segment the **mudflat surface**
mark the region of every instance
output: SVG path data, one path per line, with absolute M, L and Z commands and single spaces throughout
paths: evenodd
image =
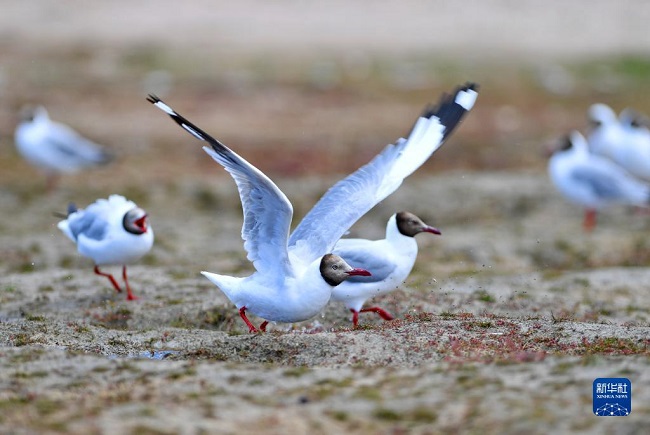
M 92 273 L 90 262 L 75 255 L 69 242 L 56 232 L 50 217 L 36 210 L 55 206 L 61 193 L 12 208 L 16 215 L 30 217 L 4 228 L 0 379 L 3 430 L 10 432 L 141 433 L 255 432 L 262 429 L 274 433 L 390 432 L 394 430 L 503 433 L 562 431 L 635 433 L 647 424 L 649 320 L 648 269 L 637 264 L 648 245 L 646 218 L 621 211 L 606 215 L 594 235 L 581 233 L 580 214 L 557 198 L 543 175 L 463 172 L 415 179 L 363 221 L 354 235 L 380 236 L 388 210 L 419 204 L 414 210 L 443 229 L 443 237 L 419 237 L 420 256 L 413 273 L 402 289 L 374 301 L 394 313 L 398 320 L 388 322 L 363 314 L 360 329 L 352 331 L 348 311 L 333 303 L 317 319 L 293 325 L 269 325 L 270 333 L 250 335 L 223 294 L 198 274 L 201 269 L 244 274 L 249 269 L 238 239 L 238 212 L 220 212 L 193 207 L 185 198 L 146 201 L 159 242 L 143 264 L 131 267 L 131 282 L 141 299 L 131 303 Z M 591 384 L 596 377 L 629 377 L 635 386 L 633 415 L 625 418 L 600 419 L 591 414 Z M 435 206 L 412 200 L 410 196 L 436 198 Z M 293 180 L 286 189 L 290 197 L 298 189 Z M 317 195 L 301 189 L 297 197 Z

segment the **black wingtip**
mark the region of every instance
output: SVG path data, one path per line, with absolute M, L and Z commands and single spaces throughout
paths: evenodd
M 186 131 L 198 139 L 209 143 L 212 148 L 219 154 L 226 155 L 231 152 L 226 146 L 216 139 L 175 111 L 163 101 L 154 94 L 149 94 L 146 101 L 148 101 L 165 112 L 171 119 Z
M 480 86 L 476 83 L 472 82 L 468 82 L 463 85 L 459 86 L 451 93 L 444 92 L 437 103 L 429 103 L 422 112 L 421 117 L 429 118 L 433 116 L 436 116 L 440 118 L 439 113 L 448 110 L 448 106 L 455 104 L 455 97 L 461 92 L 473 91 L 478 92 Z M 466 111 L 462 106 L 459 109 Z
M 464 86 L 460 87 L 459 91 L 460 90 L 471 90 L 478 91 L 480 87 L 480 85 L 476 83 L 472 82 L 466 82 Z
M 472 82 L 466 82 L 465 84 L 457 87 L 453 93 L 444 93 L 441 97 L 437 104 L 428 104 L 420 116 L 426 118 L 437 117 L 445 128 L 443 135 L 443 141 L 449 136 L 460 123 L 464 116 L 471 108 L 468 110 L 460 104 L 455 101 L 459 93 L 470 91 L 478 92 L 479 84 Z

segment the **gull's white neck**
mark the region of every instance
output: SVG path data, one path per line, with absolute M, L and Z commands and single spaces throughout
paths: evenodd
M 394 249 L 404 253 L 415 253 L 417 256 L 417 243 L 414 237 L 410 237 L 405 235 L 400 232 L 397 225 L 396 216 L 395 214 L 389 218 L 386 228 L 386 239 Z

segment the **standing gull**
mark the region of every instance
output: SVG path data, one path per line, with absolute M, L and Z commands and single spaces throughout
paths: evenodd
M 395 290 L 405 281 L 413 267 L 418 253 L 417 243 L 414 238 L 417 234 L 424 232 L 435 234 L 440 234 L 439 230 L 426 224 L 418 217 L 411 213 L 403 211 L 392 216 L 387 223 L 385 239 L 372 241 L 364 239 L 340 239 L 336 245 L 334 252 L 348 261 L 373 271 L 372 277 L 355 277 L 343 283 L 333 290 L 332 299 L 343 302 L 352 313 L 353 326 L 358 326 L 358 317 L 360 312 L 375 312 L 385 320 L 392 320 L 393 316 L 382 308 L 375 306 L 362 309 L 363 304 L 369 298 Z M 438 149 L 464 116 L 473 106 L 477 97 L 476 86 L 470 84 L 457 88 L 454 93 L 443 95 L 437 105 L 429 105 L 419 119 L 428 119 L 443 128 L 442 136 L 431 136 L 425 139 L 418 139 L 410 134 L 404 155 L 399 159 L 409 159 L 413 163 L 404 173 L 403 179 L 414 171 L 422 164 Z M 383 176 L 390 176 L 390 171 L 386 171 Z M 405 140 L 401 138 L 398 143 Z
M 622 204 L 646 207 L 650 206 L 650 186 L 634 177 L 624 169 L 606 157 L 590 153 L 585 139 L 579 132 L 575 131 L 563 139 L 550 157 L 548 167 L 550 178 L 560 192 L 571 201 L 585 208 L 584 229 L 589 232 L 595 227 L 597 211 L 607 206 L 615 204 Z
M 609 158 L 634 176 L 650 182 L 650 132 L 645 124 L 646 120 L 638 113 L 630 109 L 623 110 L 618 117 L 610 107 L 601 103 L 591 105 L 588 112 L 589 128 L 587 139 L 590 152 Z
M 393 316 L 385 310 L 376 306 L 361 308 L 367 299 L 395 290 L 406 280 L 414 265 L 418 251 L 418 246 L 414 237 L 423 232 L 440 235 L 439 230 L 426 224 L 418 217 L 410 212 L 403 211 L 395 214 L 389 219 L 386 229 L 386 238 L 379 240 L 354 239 L 343 238 L 335 246 L 334 253 L 339 255 L 348 261 L 374 272 L 371 277 L 353 277 L 335 288 L 332 294 L 332 299 L 336 301 L 342 301 L 353 314 L 353 325 L 357 327 L 359 312 L 372 312 L 376 313 L 385 320 L 392 320 Z
M 620 156 L 617 162 L 633 175 L 646 181 L 650 182 L 650 130 L 648 127 L 648 119 L 643 115 L 631 109 L 627 108 L 622 111 L 619 115 L 619 121 L 624 133 L 624 141 L 621 145 Z
M 94 270 L 96 274 L 107 277 L 117 292 L 122 292 L 121 288 L 113 276 L 100 270 L 99 266 L 108 265 L 122 265 L 122 272 L 128 300 L 138 299 L 133 294 L 128 281 L 126 269 L 127 265 L 138 260 L 150 250 L 153 244 L 154 237 L 152 228 L 148 223 L 148 214 L 134 203 L 119 195 L 112 195 L 107 199 L 99 199 L 84 209 L 77 209 L 73 203 L 69 205 L 67 218 L 58 223 L 58 228 L 76 244 L 79 253 L 92 259 L 95 264 Z

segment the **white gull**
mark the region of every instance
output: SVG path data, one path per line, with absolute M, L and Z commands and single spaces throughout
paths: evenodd
M 630 108 L 625 108 L 619 115 L 619 121 L 625 135 L 625 140 L 621 145 L 622 150 L 618 151 L 622 154 L 618 163 L 635 176 L 650 182 L 650 130 L 648 127 L 648 119 L 644 116 Z
M 148 100 L 164 111 L 175 121 L 194 136 L 209 143 L 212 148 L 204 147 L 205 151 L 228 171 L 236 182 L 241 199 L 244 216 L 242 236 L 249 260 L 253 262 L 256 272 L 247 277 L 235 277 L 205 272 L 200 272 L 218 286 L 237 308 L 241 317 L 252 333 L 258 330 L 247 317 L 246 311 L 264 319 L 259 329 L 265 331 L 269 321 L 290 323 L 306 320 L 318 314 L 330 299 L 332 288 L 351 276 L 360 275 L 371 275 L 368 271 L 352 267 L 338 256 L 329 253 L 336 239 L 320 244 L 304 244 L 300 254 L 296 256 L 296 250 L 288 249 L 287 243 L 293 211 L 292 205 L 281 190 L 264 174 L 227 147 L 184 118 L 155 96 L 150 95 Z
M 589 127 L 587 138 L 590 151 L 609 158 L 636 177 L 650 181 L 650 132 L 639 114 L 630 109 L 624 109 L 618 117 L 610 107 L 601 103 L 591 105 L 588 111 Z
M 20 122 L 17 126 L 14 137 L 17 149 L 25 160 L 38 168 L 46 174 L 49 189 L 53 188 L 58 174 L 71 173 L 87 168 L 107 164 L 114 158 L 104 147 L 85 138 L 66 125 L 52 121 L 43 106 L 22 109 Z
M 623 168 L 606 157 L 590 153 L 586 140 L 579 132 L 574 131 L 564 138 L 549 159 L 548 168 L 550 177 L 555 186 L 567 199 L 585 208 L 584 227 L 586 231 L 592 230 L 596 223 L 596 212 L 604 207 L 616 204 L 622 204 L 646 207 L 650 206 L 650 186 L 633 176 Z
M 58 223 L 58 228 L 75 243 L 80 254 L 93 260 L 95 264 L 94 270 L 96 274 L 107 277 L 118 292 L 123 291 L 112 275 L 101 271 L 98 266 L 109 265 L 121 265 L 128 300 L 138 299 L 133 294 L 127 278 L 126 266 L 138 260 L 151 249 L 154 239 L 153 230 L 148 223 L 148 214 L 134 203 L 119 195 L 110 195 L 108 199 L 99 199 L 84 209 L 78 209 L 72 204 L 68 205 L 68 217 Z
M 352 320 L 355 328 L 358 324 L 358 317 L 360 312 L 375 312 L 385 320 L 392 320 L 393 316 L 385 310 L 377 306 L 362 308 L 367 299 L 395 290 L 406 280 L 414 265 L 418 252 L 418 246 L 414 237 L 418 234 L 424 232 L 440 235 L 439 230 L 426 224 L 418 217 L 410 212 L 402 211 L 391 216 L 387 223 L 385 239 L 376 240 L 343 238 L 335 246 L 334 253 L 339 255 L 347 261 L 373 272 L 371 277 L 354 277 L 334 288 L 332 295 L 332 300 L 343 302 L 353 314 Z
M 387 223 L 385 239 L 378 240 L 354 239 L 342 239 L 336 244 L 334 252 L 346 260 L 372 271 L 372 277 L 356 277 L 346 281 L 332 291 L 332 300 L 342 301 L 353 314 L 352 321 L 355 327 L 358 323 L 359 312 L 374 312 L 386 320 L 392 320 L 393 316 L 382 308 L 375 306 L 362 309 L 363 304 L 369 298 L 395 290 L 405 281 L 413 267 L 417 257 L 418 249 L 414 236 L 422 232 L 440 234 L 439 230 L 424 223 L 420 218 L 409 212 L 399 212 L 392 216 Z M 443 95 L 437 105 L 429 105 L 421 115 L 419 120 L 427 119 L 441 130 L 442 134 L 419 138 L 412 133 L 409 137 L 400 159 L 409 159 L 411 165 L 403 170 L 402 179 L 417 169 L 440 147 L 468 111 L 472 109 L 478 95 L 476 84 L 467 84 L 456 89 L 454 93 Z M 394 176 L 390 169 L 382 174 L 386 177 Z M 405 140 L 401 138 L 398 143 Z

